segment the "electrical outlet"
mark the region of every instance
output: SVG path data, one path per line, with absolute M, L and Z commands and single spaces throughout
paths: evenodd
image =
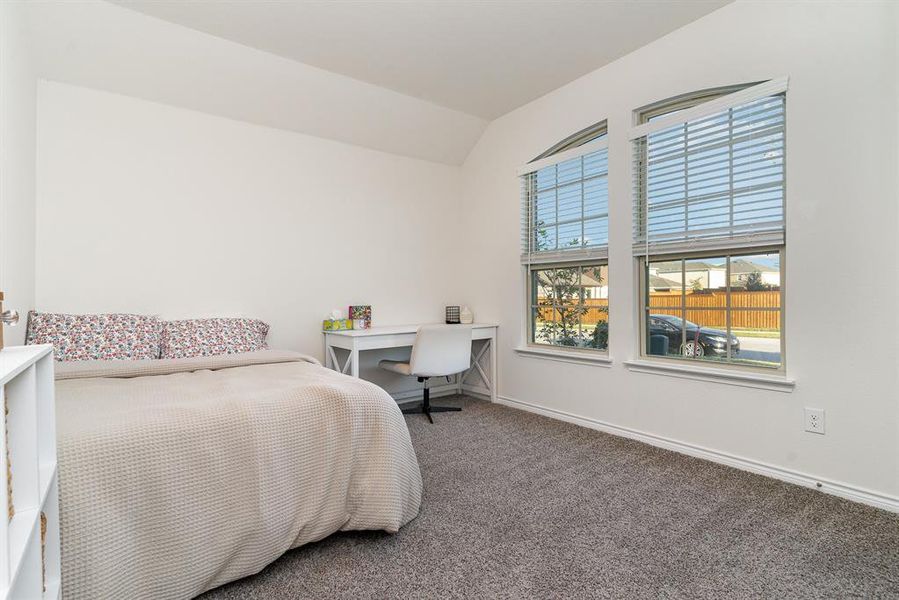
M 825 413 L 824 409 L 820 409 L 805 407 L 805 431 L 818 434 L 825 434 Z

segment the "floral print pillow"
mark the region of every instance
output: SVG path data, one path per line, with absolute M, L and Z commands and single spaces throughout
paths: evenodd
M 31 311 L 29 315 L 26 344 L 53 344 L 56 361 L 111 360 L 131 360 L 154 359 L 159 358 L 161 333 L 161 322 L 158 317 L 132 314 L 97 314 L 77 315 Z
M 207 318 L 164 322 L 161 346 L 161 358 L 185 358 L 257 351 L 268 348 L 265 341 L 270 325 L 256 319 L 230 318 Z

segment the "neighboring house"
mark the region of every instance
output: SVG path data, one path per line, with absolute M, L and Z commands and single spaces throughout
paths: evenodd
M 747 279 L 751 273 L 756 272 L 760 274 L 762 284 L 769 286 L 776 287 L 780 287 L 780 272 L 778 267 L 772 267 L 763 265 L 742 259 L 736 259 L 731 261 L 731 287 L 745 287 Z
M 667 280 L 675 282 L 678 290 L 684 281 L 687 288 L 698 287 L 702 289 L 726 288 L 726 270 L 724 265 L 716 265 L 700 261 L 687 261 L 683 272 L 680 261 L 650 263 L 650 275 L 655 275 Z
M 607 280 L 601 282 L 596 280 L 596 279 L 585 272 L 581 274 L 581 285 L 583 286 L 585 298 L 602 299 L 608 299 L 608 285 Z
M 649 280 L 650 292 L 680 292 L 682 288 L 681 282 L 664 278 L 657 275 L 650 275 Z
M 584 291 L 584 297 L 590 299 L 607 299 L 609 290 L 608 285 L 608 276 L 607 267 L 601 267 L 601 281 L 586 272 L 581 273 L 580 285 Z M 539 281 L 538 297 L 543 298 L 544 294 L 543 289 L 552 287 L 553 283 L 547 276 L 541 274 Z

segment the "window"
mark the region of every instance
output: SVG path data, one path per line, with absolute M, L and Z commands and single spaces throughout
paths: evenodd
M 608 348 L 608 267 L 600 262 L 587 264 L 545 267 L 534 267 L 530 268 L 531 317 L 530 343 L 603 350 Z
M 606 351 L 608 342 L 608 184 L 608 158 L 604 121 L 562 141 L 520 170 L 522 193 L 522 263 L 527 276 L 528 344 Z
M 779 367 L 782 363 L 781 328 L 781 263 L 779 249 L 763 253 L 707 256 L 688 258 L 651 258 L 646 267 L 644 347 L 648 355 L 764 367 Z
M 692 105 L 681 96 L 667 109 L 664 102 L 638 114 L 640 123 L 634 129 L 634 252 L 640 262 L 642 311 L 641 351 L 647 356 L 758 367 L 783 368 L 784 360 L 782 292 L 783 288 L 785 175 L 785 80 L 776 80 L 710 96 L 708 92 L 699 93 Z

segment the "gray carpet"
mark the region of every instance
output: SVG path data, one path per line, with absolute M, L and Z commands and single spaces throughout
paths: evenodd
M 204 600 L 326 598 L 792 598 L 899 597 L 899 516 L 809 490 L 539 416 L 467 398 L 440 399 L 441 403 L 464 405 L 464 412 L 437 415 L 432 426 L 420 414 L 406 417 L 424 476 L 425 493 L 421 515 L 396 535 L 373 532 L 339 534 L 290 552 L 257 575 L 204 594 Z

